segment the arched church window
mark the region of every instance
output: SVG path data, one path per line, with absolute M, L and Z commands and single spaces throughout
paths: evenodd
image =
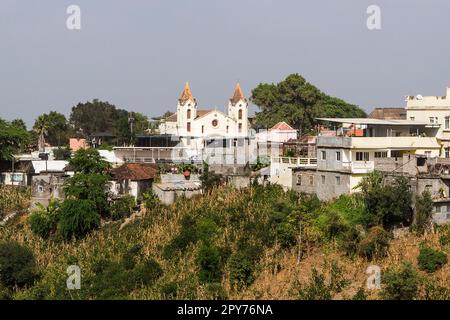
M 188 109 L 187 112 L 187 118 L 190 119 L 191 117 L 191 109 Z
M 242 118 L 242 110 L 239 110 L 238 113 L 238 119 L 241 120 Z
M 218 121 L 219 120 L 216 119 L 212 120 L 212 125 L 213 127 L 217 127 L 218 125 Z

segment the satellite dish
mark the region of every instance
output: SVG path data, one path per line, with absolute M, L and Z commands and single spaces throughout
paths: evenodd
M 419 100 L 423 100 L 423 96 L 419 94 L 420 95 L 418 95 L 415 97 Z

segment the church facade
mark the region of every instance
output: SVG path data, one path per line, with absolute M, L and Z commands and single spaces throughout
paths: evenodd
M 197 100 L 192 93 L 188 83 L 187 82 L 177 104 L 177 111 L 169 117 L 160 122 L 159 129 L 160 134 L 169 134 L 179 139 L 180 145 L 185 147 L 190 157 L 198 155 L 202 153 L 206 147 L 214 141 L 224 147 L 228 143 L 232 146 L 250 144 L 249 140 L 250 132 L 248 117 L 248 101 L 245 97 L 239 84 L 236 85 L 234 92 L 228 103 L 227 113 L 214 109 L 205 110 L 198 108 Z

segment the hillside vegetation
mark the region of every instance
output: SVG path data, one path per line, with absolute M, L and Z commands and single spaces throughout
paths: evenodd
M 63 241 L 51 237 L 45 240 L 31 232 L 26 214 L 0 228 L 0 265 L 4 256 L 12 251 L 26 268 L 20 275 L 20 282 L 14 283 L 14 275 L 2 282 L 0 290 L 2 298 L 25 299 L 295 299 L 450 299 L 450 268 L 445 258 L 450 248 L 450 228 L 440 228 L 422 233 L 407 231 L 394 239 L 391 232 L 380 226 L 365 226 L 366 203 L 360 196 L 343 196 L 332 202 L 321 203 L 314 197 L 285 192 L 278 186 L 253 186 L 247 189 L 237 190 L 226 187 L 215 189 L 207 195 L 187 200 L 180 198 L 172 206 L 166 207 L 156 204 L 119 230 L 123 220 L 110 222 L 79 240 Z M 368 291 L 366 268 L 371 265 L 378 265 L 382 271 L 382 289 Z M 68 265 L 80 265 L 82 279 L 80 290 L 66 290 L 67 270 Z M 10 244 L 21 246 L 20 250 Z

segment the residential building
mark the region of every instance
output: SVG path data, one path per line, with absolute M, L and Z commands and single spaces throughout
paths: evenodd
M 424 96 L 420 95 L 410 96 L 406 97 L 407 104 L 406 109 L 407 115 L 407 119 L 415 121 L 427 122 L 429 126 L 434 126 L 438 128 L 437 138 L 438 138 L 442 148 L 440 152 L 441 157 L 450 158 L 450 87 L 447 87 L 447 92 L 445 96 Z
M 144 192 L 151 187 L 153 181 L 158 172 L 158 168 L 156 165 L 143 163 L 126 163 L 118 167 L 111 169 L 111 174 L 112 178 L 110 182 L 110 189 L 112 194 L 117 197 L 125 195 L 130 195 L 136 198 L 136 199 L 141 198 Z

